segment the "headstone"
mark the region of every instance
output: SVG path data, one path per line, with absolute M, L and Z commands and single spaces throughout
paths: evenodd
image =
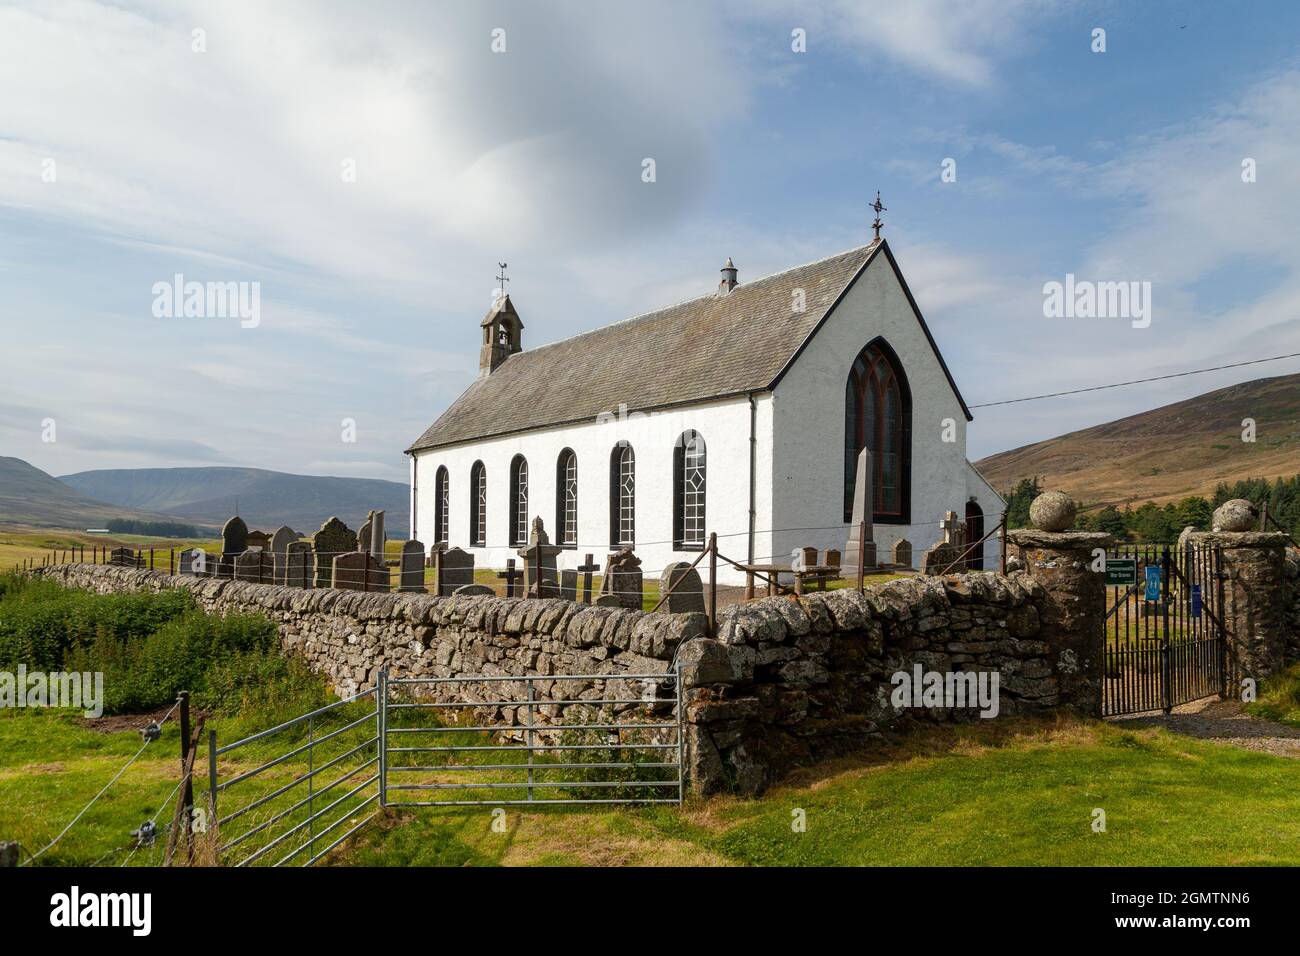
M 311 588 L 313 584 L 313 574 L 312 551 L 311 545 L 303 540 L 289 543 L 285 558 L 285 573 L 283 582 L 286 586 L 300 588 Z
M 608 555 L 601 591 L 601 595 L 612 595 L 618 598 L 621 606 L 641 611 L 643 604 L 643 579 L 640 560 L 629 547 Z
M 373 520 L 374 512 L 370 511 L 367 517 L 362 523 L 359 528 L 357 534 L 356 550 L 369 553 L 371 549 L 373 526 Z
M 222 556 L 232 556 L 246 551 L 248 546 L 248 528 L 244 521 L 237 515 L 229 519 L 222 528 Z
M 620 597 L 614 594 L 602 593 L 595 599 L 594 606 L 601 607 L 606 607 L 623 608 L 624 604 Z
M 660 596 L 668 613 L 705 612 L 704 592 L 701 578 L 698 572 L 687 562 L 676 562 L 665 568 L 661 575 Z
M 275 573 L 275 579 L 277 583 L 283 583 L 285 574 L 287 553 L 289 544 L 298 540 L 298 535 L 291 529 L 283 525 L 272 534 L 270 549 L 273 557 Z
M 449 596 L 461 587 L 474 584 L 474 555 L 459 548 L 451 548 L 436 554 L 436 571 L 437 593 L 441 596 Z
M 836 549 L 827 549 L 824 558 L 824 565 L 838 574 L 841 567 L 842 556 L 840 551 Z
M 947 573 L 956 573 L 965 569 L 960 561 L 961 553 L 957 544 L 960 539 L 960 529 L 964 529 L 964 521 L 959 521 L 955 512 L 950 510 L 939 524 L 943 533 L 939 541 L 923 553 L 920 570 L 923 574 L 932 576 Z
M 129 548 L 120 547 L 111 550 L 109 564 L 116 566 L 139 568 L 144 566 L 143 559 L 133 550 Z
M 247 549 L 257 549 L 266 551 L 270 550 L 271 537 L 267 533 L 260 531 L 249 531 L 246 537 L 246 541 Z
M 563 549 L 550 543 L 540 515 L 533 518 L 528 545 L 516 551 L 524 563 L 525 597 L 554 597 L 558 590 L 557 556 Z
M 267 584 L 275 584 L 274 569 L 274 563 L 270 552 L 259 549 L 250 549 L 236 556 L 234 560 L 234 579 L 238 581 L 244 581 Z
M 865 446 L 860 452 L 857 459 L 850 533 L 845 549 L 843 565 L 844 577 L 856 577 L 860 552 L 863 559 L 863 570 L 877 567 L 876 547 L 873 537 L 874 505 L 874 493 L 872 473 L 872 455 Z
M 373 510 L 368 514 L 371 525 L 371 533 L 370 552 L 375 559 L 382 564 L 385 560 L 385 548 L 386 536 L 384 519 L 385 515 L 384 510 Z
M 371 591 L 386 591 L 388 586 L 388 572 L 386 567 L 376 562 L 369 552 L 355 551 L 339 555 L 333 559 L 332 570 L 331 587 L 337 589 Z
M 417 540 L 412 539 L 405 542 L 402 547 L 400 562 L 399 590 L 403 592 L 425 592 L 424 576 L 424 560 L 425 554 L 423 544 Z
M 958 518 L 956 512 L 950 510 L 945 513 L 945 517 L 940 523 L 940 527 L 943 533 L 942 543 L 948 547 L 952 556 L 947 565 L 951 573 L 959 573 L 966 570 L 965 554 L 965 534 L 966 528 L 965 521 Z
M 333 560 L 344 553 L 357 551 L 357 536 L 341 521 L 332 515 L 311 538 L 315 562 L 316 587 L 320 588 L 331 587 Z
M 208 572 L 206 556 L 206 552 L 200 548 L 189 548 L 182 551 L 180 555 L 179 574 L 189 576 L 206 576 Z
M 583 575 L 582 603 L 590 605 L 592 601 L 592 595 L 593 573 L 600 570 L 600 566 L 594 563 L 594 556 L 590 553 L 585 555 L 584 563 L 578 566 L 576 570 Z
M 560 585 L 560 598 L 570 601 L 576 601 L 577 593 L 578 571 L 571 569 L 563 569 L 561 572 Z
M 507 568 L 503 571 L 497 572 L 497 578 L 506 581 L 506 597 L 511 598 L 518 596 L 518 582 L 525 573 L 517 568 L 515 558 L 507 559 Z
M 893 564 L 898 566 L 911 568 L 912 564 L 913 552 L 911 542 L 905 538 L 900 538 L 894 544 L 892 550 L 891 559 Z
M 460 596 L 495 596 L 496 592 L 490 586 L 473 583 L 456 587 L 451 593 Z

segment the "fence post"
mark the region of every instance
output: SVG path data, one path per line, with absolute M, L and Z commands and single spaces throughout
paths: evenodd
M 708 615 L 708 619 L 710 636 L 715 636 L 717 628 L 717 561 L 718 553 L 716 532 L 711 532 L 708 545 L 710 554 L 709 565 L 710 575 Z
M 379 773 L 378 786 L 379 807 L 387 806 L 386 790 L 387 752 L 386 739 L 387 717 L 388 679 L 387 668 L 380 668 L 376 684 L 378 769 Z
M 1007 540 L 1008 522 L 1007 513 L 1005 509 L 1001 516 L 1000 523 L 1000 557 L 1001 563 L 1000 572 L 1005 575 L 1007 564 Z
M 190 691 L 179 691 L 179 701 L 181 741 L 180 740 L 183 801 L 183 809 L 181 823 L 184 829 L 176 836 L 177 840 L 184 839 L 189 860 L 193 860 L 193 841 L 191 833 L 193 798 L 192 777 L 192 767 L 187 771 L 187 759 L 191 742 L 190 709 Z
M 169 551 L 169 575 L 175 575 L 175 549 L 171 548 Z
M 217 812 L 218 775 L 217 770 L 217 734 L 216 730 L 210 730 L 208 741 L 209 804 L 209 820 L 207 829 L 213 846 L 214 856 L 214 863 L 219 864 L 219 832 Z
M 1172 711 L 1172 664 L 1171 655 L 1170 608 L 1171 595 L 1170 590 L 1171 557 L 1169 548 L 1166 544 L 1162 551 L 1161 560 L 1162 588 L 1161 613 L 1163 636 L 1161 647 L 1162 708 L 1165 715 Z

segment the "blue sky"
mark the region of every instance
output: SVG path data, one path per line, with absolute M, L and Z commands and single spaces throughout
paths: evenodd
M 0 450 L 57 474 L 92 468 L 225 464 L 403 480 L 403 450 L 477 374 L 478 322 L 489 305 L 498 260 L 510 262 L 510 291 L 525 323 L 525 348 L 710 291 L 724 257 L 733 256 L 744 281 L 866 242 L 875 190 L 883 192 L 887 235 L 967 402 L 977 403 L 1300 350 L 1300 272 L 1293 218 L 1300 205 L 1300 8 L 1290 3 L 853 2 L 308 4 L 83 2 L 0 5 Z M 1295 361 L 1071 398 L 977 411 L 968 439 L 972 458 L 1241 381 L 1300 369 Z M 1043 318 L 1043 284 L 1069 274 L 1100 281 L 1151 281 L 1153 322 Z M 152 286 L 179 273 L 194 281 L 260 282 L 261 315 L 254 329 L 233 318 L 155 318 Z M 656 159 L 656 182 L 641 182 L 642 158 Z M 791 30 L 806 30 L 807 52 L 791 51 Z M 1242 159 L 1256 160 L 1257 182 L 1242 182 Z M 939 181 L 944 159 L 956 160 L 956 182 Z M 1106 30 L 1106 52 L 1091 52 L 1093 29 Z M 506 52 L 491 52 L 493 29 L 505 29 Z M 355 421 L 355 441 L 344 441 L 343 419 Z

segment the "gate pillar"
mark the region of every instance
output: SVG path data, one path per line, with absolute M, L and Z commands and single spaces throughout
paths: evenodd
M 1010 530 L 1007 534 L 1013 557 L 1024 571 L 1041 583 L 1049 595 L 1041 636 L 1052 648 L 1050 655 L 1062 703 L 1088 716 L 1101 717 L 1104 676 L 1105 572 L 1094 570 L 1098 550 L 1103 555 L 1113 539 L 1110 534 L 1068 530 L 1075 517 L 1074 503 L 1058 492 L 1048 492 L 1033 501 L 1030 515 L 1035 528 Z
M 1221 556 L 1222 605 L 1226 647 L 1226 691 L 1229 697 L 1240 697 L 1242 678 L 1264 679 L 1282 670 L 1286 663 L 1289 592 L 1285 561 L 1287 535 L 1279 532 L 1195 532 L 1188 537 L 1191 543 L 1219 548 Z

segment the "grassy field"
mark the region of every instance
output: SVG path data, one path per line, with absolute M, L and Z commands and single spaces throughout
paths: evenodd
M 941 727 L 797 777 L 757 799 L 689 800 L 684 807 L 614 810 L 559 807 L 507 813 L 505 832 L 494 830 L 491 808 L 391 809 L 327 860 L 336 865 L 1088 865 L 1300 865 L 1300 761 L 1180 737 L 1156 730 L 1124 730 L 1100 723 L 1063 719 Z M 0 717 L 0 835 L 42 847 L 141 744 L 132 730 L 105 733 L 85 727 L 79 717 L 12 711 Z M 172 727 L 42 862 L 113 865 L 128 859 L 128 832 L 156 811 L 178 780 L 176 731 Z M 130 865 L 156 864 L 161 847 L 135 854 Z M 1093 810 L 1106 811 L 1106 833 L 1093 832 Z M 806 833 L 792 830 L 793 812 L 806 814 Z M 231 722 L 225 737 L 242 731 Z

